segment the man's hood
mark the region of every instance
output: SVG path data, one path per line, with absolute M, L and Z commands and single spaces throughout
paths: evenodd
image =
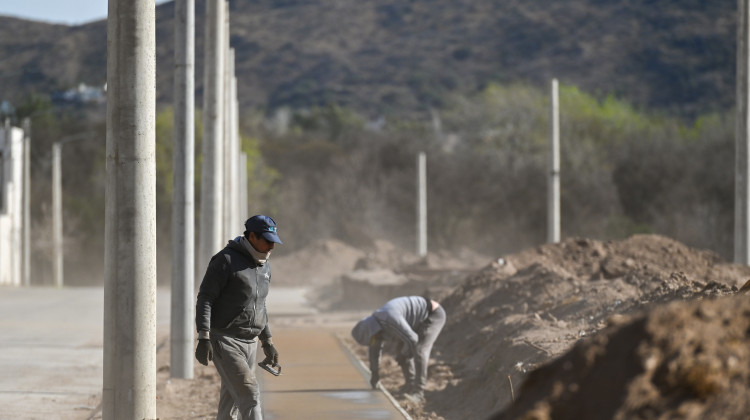
M 241 242 L 241 239 L 244 239 L 244 237 L 240 236 L 232 240 L 228 240 L 227 247 L 242 254 L 246 256 L 253 261 L 257 261 L 247 248 L 247 246 L 250 246 L 249 243 L 246 245 Z
M 246 248 L 241 242 L 240 244 L 240 235 L 236 238 L 228 241 L 227 246 L 228 247 L 239 252 L 247 255 L 251 257 L 251 255 L 247 249 Z
M 378 321 L 373 317 L 373 316 L 369 316 L 359 321 L 352 330 L 352 335 L 355 340 L 360 344 L 365 346 L 369 345 L 372 337 L 379 332 L 382 328 Z

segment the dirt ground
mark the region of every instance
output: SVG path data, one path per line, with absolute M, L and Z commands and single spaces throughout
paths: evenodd
M 622 241 L 608 242 L 575 238 L 494 258 L 471 255 L 438 255 L 420 260 L 383 243 L 367 253 L 337 242 L 323 242 L 312 248 L 274 260 L 274 280 L 287 285 L 314 284 L 320 287 L 310 296 L 324 312 L 315 322 L 337 319 L 335 310 L 348 307 L 373 310 L 392 297 L 408 294 L 427 294 L 443 303 L 449 318 L 433 350 L 424 405 L 412 405 L 396 391 L 404 381 L 394 360 L 384 355 L 382 381 L 415 420 L 600 418 L 604 419 L 747 418 L 750 377 L 750 305 L 740 288 L 750 276 L 750 268 L 726 263 L 711 252 L 693 249 L 668 238 L 654 235 L 638 235 Z M 163 338 L 158 352 L 157 413 L 162 420 L 183 418 L 206 419 L 214 417 L 219 384 L 215 369 L 196 364 L 195 381 L 168 379 L 168 339 Z M 306 269 L 311 261 L 327 270 L 324 276 L 311 279 Z M 365 361 L 365 349 L 346 336 L 349 346 Z

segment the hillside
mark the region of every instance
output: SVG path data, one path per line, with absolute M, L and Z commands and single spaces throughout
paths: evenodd
M 232 45 L 236 48 L 239 90 L 243 107 L 275 108 L 286 105 L 297 107 L 334 103 L 350 107 L 370 116 L 426 110 L 427 106 L 439 106 L 445 94 L 470 92 L 492 81 L 504 82 L 522 80 L 541 85 L 553 76 L 597 94 L 613 93 L 641 107 L 687 116 L 729 108 L 734 105 L 735 1 L 628 1 L 576 0 L 545 2 L 474 0 L 431 0 L 362 2 L 354 0 L 311 1 L 307 0 L 231 1 Z M 44 93 L 78 84 L 102 85 L 106 78 L 106 21 L 71 27 L 0 17 L 0 72 L 3 82 L 2 99 L 18 100 L 30 91 Z M 171 93 L 173 3 L 164 3 L 157 8 L 157 57 L 158 101 L 168 103 Z M 201 95 L 204 1 L 196 0 L 196 27 L 197 93 Z

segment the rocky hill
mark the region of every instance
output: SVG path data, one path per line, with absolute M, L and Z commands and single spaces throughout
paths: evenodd
M 447 94 L 470 92 L 490 82 L 526 81 L 542 86 L 552 77 L 602 95 L 613 93 L 639 106 L 689 116 L 710 111 L 724 110 L 734 105 L 736 1 L 571 0 L 552 2 L 469 0 L 356 1 L 269 0 L 231 1 L 232 44 L 236 50 L 241 105 L 271 109 L 286 105 L 296 107 L 335 103 L 372 115 L 421 111 L 441 104 Z M 30 91 L 44 93 L 81 84 L 102 85 L 106 78 L 106 21 L 71 27 L 0 17 L 0 70 L 3 99 L 18 100 Z M 158 101 L 168 104 L 171 94 L 173 8 L 172 2 L 157 7 L 157 57 Z M 204 1 L 196 0 L 197 92 L 201 94 Z

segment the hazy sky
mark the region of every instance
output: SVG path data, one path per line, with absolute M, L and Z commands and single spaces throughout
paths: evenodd
M 73 25 L 79 24 L 101 19 L 106 18 L 108 6 L 108 0 L 0 0 L 0 15 L 12 16 L 20 18 Z M 157 0 L 156 3 L 162 3 L 168 0 Z

